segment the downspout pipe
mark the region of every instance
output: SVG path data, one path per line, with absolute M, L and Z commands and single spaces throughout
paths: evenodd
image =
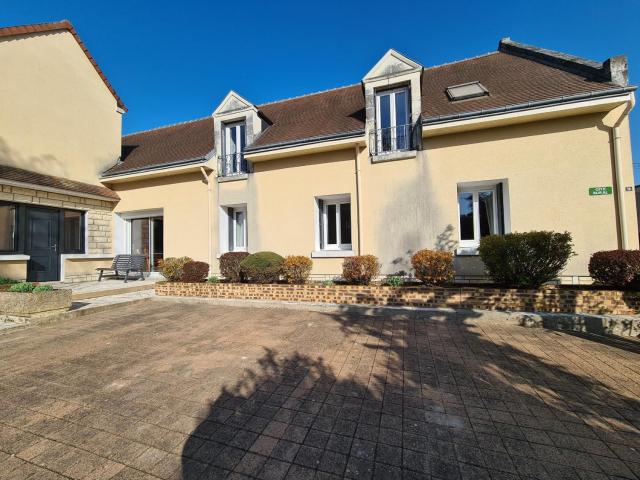
M 211 216 L 212 196 L 211 182 L 204 167 L 200 167 L 200 169 L 207 187 L 207 209 L 208 241 L 207 245 L 208 251 L 208 255 L 209 273 L 211 274 L 213 266 L 212 263 L 212 220 Z
M 359 145 L 355 145 L 355 168 L 356 190 L 356 210 L 357 224 L 358 246 L 358 255 L 363 255 L 362 221 L 361 204 L 361 174 L 359 156 Z
M 616 182 L 616 201 L 618 209 L 620 233 L 620 245 L 623 250 L 627 250 L 629 246 L 625 197 L 625 190 L 624 179 L 622 173 L 621 144 L 621 137 L 619 129 L 621 124 L 635 105 L 635 97 L 632 93 L 630 99 L 627 103 L 626 107 L 616 122 L 611 128 L 612 138 L 612 148 L 614 160 L 614 174 Z

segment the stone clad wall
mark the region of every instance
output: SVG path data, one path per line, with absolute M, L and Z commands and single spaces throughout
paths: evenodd
M 111 221 L 112 203 L 96 199 L 55 193 L 6 185 L 2 185 L 2 190 L 0 194 L 0 200 L 62 208 L 66 208 L 86 211 L 86 223 L 88 230 L 88 241 L 86 247 L 86 253 L 93 254 L 109 254 L 112 250 L 111 242 L 112 234 Z
M 50 192 L 7 185 L 1 185 L 0 200 L 9 201 L 19 203 L 86 211 L 85 222 L 87 230 L 86 249 L 86 254 L 104 254 L 108 255 L 112 253 L 112 215 L 113 203 L 96 199 Z M 73 268 L 74 272 L 65 276 L 65 281 L 79 282 L 97 279 L 96 266 L 107 266 L 112 262 L 103 260 L 94 260 L 95 265 L 88 265 L 84 272 L 77 268 Z M 3 266 L 4 262 L 0 262 L 0 268 L 6 276 L 22 280 L 26 274 L 26 263 L 22 268 L 25 274 L 17 275 L 7 274 L 8 270 Z
M 539 289 L 515 289 L 480 287 L 427 287 L 417 286 L 396 288 L 384 286 L 333 285 L 329 286 L 317 284 L 296 285 L 274 284 L 263 285 L 255 284 L 232 284 L 182 283 L 160 282 L 155 285 L 156 295 L 163 296 L 198 297 L 247 300 L 267 300 L 361 305 L 423 307 L 430 308 L 446 308 L 546 312 L 631 315 L 640 312 L 640 292 L 626 292 L 611 290 L 572 289 L 550 286 Z

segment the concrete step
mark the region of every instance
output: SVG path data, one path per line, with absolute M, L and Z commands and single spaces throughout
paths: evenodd
M 86 291 L 72 292 L 72 300 L 77 301 L 94 298 L 105 297 L 147 290 L 151 290 L 155 287 L 153 283 L 148 283 L 140 285 L 136 285 L 134 281 L 130 284 L 122 284 L 122 286 L 101 290 Z

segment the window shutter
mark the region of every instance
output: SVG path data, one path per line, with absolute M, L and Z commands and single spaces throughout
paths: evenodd
M 228 222 L 228 251 L 235 251 L 234 236 L 234 212 L 233 208 L 227 208 Z
M 504 214 L 503 191 L 503 183 L 501 182 L 496 185 L 496 191 L 497 197 L 496 201 L 497 205 L 498 225 L 498 230 L 499 228 L 498 234 L 502 235 L 505 233 L 504 222 Z
M 323 218 L 324 204 L 323 200 L 319 199 L 317 201 L 318 206 L 319 238 L 319 248 L 322 250 L 324 247 L 324 231 Z

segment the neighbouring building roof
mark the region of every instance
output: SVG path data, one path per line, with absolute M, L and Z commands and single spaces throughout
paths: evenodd
M 0 165 L 0 183 L 7 182 L 22 184 L 29 186 L 43 187 L 46 189 L 51 189 L 69 192 L 81 197 L 85 195 L 97 196 L 105 199 L 118 201 L 120 198 L 115 191 L 103 186 L 94 185 L 71 180 L 64 178 L 42 174 L 19 168 L 4 165 Z
M 607 80 L 608 62 L 602 63 L 585 60 L 503 39 L 498 51 L 477 57 L 443 65 L 425 68 L 422 73 L 422 123 L 473 113 L 479 114 L 497 109 L 549 100 L 561 101 L 577 95 L 597 95 L 620 90 L 620 85 Z M 365 102 L 362 84 L 356 84 L 322 92 L 256 106 L 268 126 L 247 150 L 254 150 L 319 138 L 352 134 L 363 135 L 365 126 Z M 123 154 L 120 163 L 105 172 L 105 176 L 127 173 L 142 169 L 157 168 L 204 157 L 214 149 L 213 119 L 206 118 L 123 136 Z M 461 101 L 452 101 L 447 94 L 447 87 L 470 82 L 480 82 L 488 91 L 488 95 Z
M 70 21 L 66 20 L 60 20 L 62 21 L 26 25 L 5 27 L 0 28 L 0 38 L 50 32 L 61 30 L 65 30 L 71 33 L 86 56 L 93 66 L 104 83 L 116 100 L 118 107 L 125 111 L 127 110 L 125 105 L 85 45 L 80 38 Z

